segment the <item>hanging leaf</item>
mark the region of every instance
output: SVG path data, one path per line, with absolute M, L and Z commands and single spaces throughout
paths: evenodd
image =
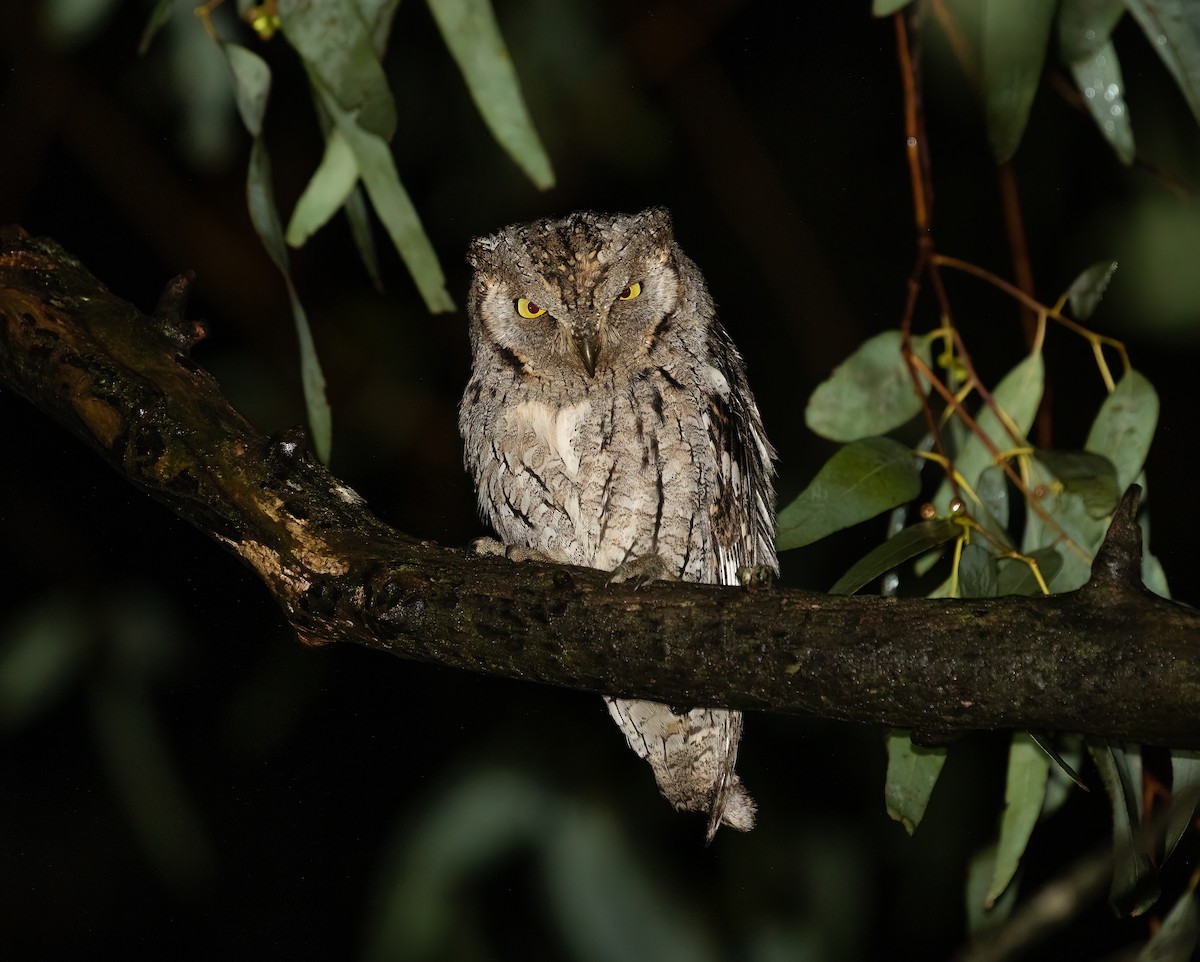
M 1192 111 L 1194 117 L 1200 123 L 1200 7 L 1192 0 L 1126 0 L 1127 7 L 1170 72 Z
M 920 492 L 919 473 L 910 449 L 888 438 L 869 438 L 846 445 L 834 454 L 804 491 L 780 512 L 777 530 L 777 545 L 780 551 L 800 547 L 818 540 L 833 532 L 872 518 L 885 511 L 914 499 Z
M 337 128 L 329 130 L 323 159 L 296 204 L 286 232 L 286 242 L 293 247 L 300 247 L 345 204 L 358 181 L 359 174 L 353 151 Z
M 1055 5 L 1044 0 L 1005 0 L 984 4 L 982 43 L 982 80 L 989 138 L 997 164 L 1011 159 L 1020 144 L 1040 78 L 1048 44 Z
M 1156 427 L 1159 408 L 1158 396 L 1149 381 L 1131 367 L 1104 401 L 1088 435 L 1084 450 L 1104 456 L 1115 465 L 1117 485 L 1122 493 L 1141 473 Z
M 1084 270 L 1072 283 L 1067 291 L 1072 314 L 1077 320 L 1084 321 L 1091 317 L 1104 294 L 1118 265 L 1116 261 L 1100 261 Z
M 889 816 L 902 824 L 909 835 L 913 834 L 924 815 L 929 799 L 946 759 L 946 749 L 915 746 L 906 731 L 893 730 L 888 733 L 886 743 L 888 762 L 885 786 L 885 801 Z
M 922 397 L 917 394 L 901 352 L 902 335 L 898 330 L 882 332 L 863 343 L 815 389 L 806 407 L 805 418 L 807 426 L 817 434 L 835 441 L 846 442 L 884 434 L 905 423 L 921 411 Z M 931 365 L 931 344 L 929 336 L 911 338 L 912 352 Z
M 992 393 L 993 400 L 1014 423 L 1017 436 L 1023 440 L 1032 424 L 1042 398 L 1044 379 L 1044 364 L 1040 352 L 1026 357 L 1005 376 Z M 994 464 L 991 452 L 978 435 L 971 432 L 954 462 L 954 466 L 973 488 L 982 473 Z M 999 452 L 1011 450 L 1015 443 L 992 409 L 987 407 L 978 412 L 977 425 Z M 943 482 L 932 500 L 939 514 L 947 514 L 952 490 L 948 482 Z
M 1125 90 L 1116 51 L 1109 39 L 1113 29 L 1125 11 L 1123 0 L 1063 0 L 1059 13 L 1060 51 L 1096 124 L 1123 164 L 1131 164 L 1135 153 L 1134 142 L 1128 107 L 1124 95 Z
M 1088 740 L 1088 748 L 1111 802 L 1113 830 L 1114 874 L 1109 899 L 1114 908 L 1123 914 L 1134 916 L 1144 913 L 1158 898 L 1159 888 L 1154 866 L 1139 830 L 1141 818 L 1141 759 L 1137 750 L 1123 748 L 1115 743 L 1099 740 Z
M 851 595 L 876 578 L 902 563 L 958 537 L 963 530 L 955 521 L 948 519 L 936 519 L 918 523 L 903 530 L 874 549 L 852 566 L 830 590 L 830 594 Z
M 549 159 L 534 127 L 523 98 L 512 60 L 499 29 L 490 0 L 426 0 L 438 27 L 467 84 L 471 97 L 494 138 L 539 189 L 548 189 L 554 185 L 554 176 Z
M 375 241 L 366 200 L 361 184 L 357 184 L 351 192 L 344 207 L 356 248 L 374 286 L 377 291 L 383 291 L 383 285 Z
M 995 872 L 997 845 L 993 843 L 975 854 L 969 861 L 965 894 L 968 933 L 974 940 L 993 931 L 1010 916 L 1018 895 L 1017 879 L 1008 886 L 1000 897 L 989 903 L 986 899 L 987 891 Z
M 1165 838 L 1165 856 L 1169 857 L 1184 834 L 1193 822 L 1200 798 L 1200 751 L 1171 750 L 1172 788 L 1171 806 Z
M 1049 759 L 1026 732 L 1016 732 L 1013 736 L 1010 748 L 1005 795 L 1005 807 L 1002 815 L 994 871 L 984 899 L 985 907 L 991 907 L 1010 884 L 1041 812 L 1047 786 Z

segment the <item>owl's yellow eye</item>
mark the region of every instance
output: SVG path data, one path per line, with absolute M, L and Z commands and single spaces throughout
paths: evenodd
M 516 309 L 520 316 L 528 319 L 532 319 L 540 316 L 546 313 L 545 309 L 541 307 L 527 298 L 520 298 L 515 302 Z
M 641 291 L 641 287 L 640 283 L 635 282 L 624 288 L 617 298 L 620 300 L 631 300 L 637 298 Z

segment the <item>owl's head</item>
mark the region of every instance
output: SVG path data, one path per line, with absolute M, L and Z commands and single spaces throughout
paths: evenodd
M 568 369 L 592 379 L 601 370 L 632 370 L 644 356 L 662 322 L 670 317 L 680 299 L 679 257 L 667 209 L 653 208 L 631 216 L 585 212 L 510 227 L 472 242 L 467 261 L 476 269 L 470 294 L 471 336 L 476 354 L 489 347 L 503 359 L 529 373 L 561 373 Z

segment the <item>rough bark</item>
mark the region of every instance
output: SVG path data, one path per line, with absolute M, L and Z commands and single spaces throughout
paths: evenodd
M 1008 728 L 1069 731 L 1176 747 L 1200 747 L 1200 616 L 1190 608 L 1159 599 L 1141 586 L 1135 488 L 1122 503 L 1087 587 L 1066 595 L 964 601 L 830 596 L 800 591 L 671 584 L 607 586 L 604 574 L 586 569 L 479 558 L 399 533 L 376 518 L 357 495 L 309 456 L 302 433 L 266 438 L 228 404 L 214 380 L 188 357 L 204 329 L 183 317 L 187 278 L 171 282 L 152 317 L 114 296 L 58 246 L 11 227 L 0 233 L 0 381 L 78 435 L 129 480 L 237 554 L 257 572 L 306 644 L 348 640 L 410 658 L 516 678 L 682 704 L 706 704 L 895 725 L 938 739 L 969 730 Z

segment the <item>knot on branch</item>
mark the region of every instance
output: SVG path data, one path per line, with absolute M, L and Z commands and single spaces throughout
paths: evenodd
M 177 345 L 185 354 L 208 336 L 207 323 L 202 319 L 186 320 L 185 313 L 190 290 L 196 276 L 194 271 L 190 270 L 175 277 L 165 285 L 154 310 L 153 318 L 160 332 Z
M 1084 590 L 1109 594 L 1115 589 L 1123 591 L 1139 591 L 1143 589 L 1141 577 L 1142 553 L 1142 535 L 1137 520 L 1141 491 L 1140 485 L 1132 484 L 1126 491 L 1114 514 L 1103 542 L 1094 559 L 1091 576 Z

